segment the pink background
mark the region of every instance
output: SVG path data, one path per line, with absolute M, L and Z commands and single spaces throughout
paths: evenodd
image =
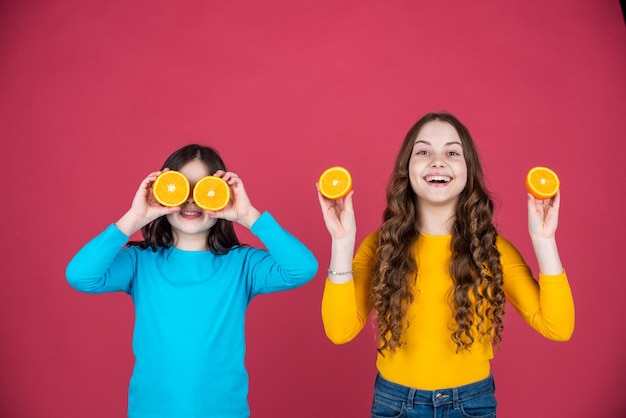
M 320 302 L 330 248 L 316 198 L 315 181 L 328 166 L 342 164 L 353 173 L 359 240 L 378 227 L 384 204 L 384 189 L 398 148 L 407 130 L 425 111 L 450 110 L 466 123 L 479 145 L 490 188 L 498 201 L 497 220 L 502 233 L 516 244 L 536 272 L 536 265 L 527 234 L 524 175 L 535 164 L 554 168 L 562 179 L 562 207 L 558 238 L 576 301 L 577 327 L 570 343 L 556 343 L 543 339 L 508 309 L 503 344 L 493 363 L 501 417 L 616 417 L 624 408 L 626 326 L 624 319 L 624 228 L 626 103 L 626 29 L 618 0 L 442 1 L 85 1 L 57 1 L 5 1 L 0 4 L 0 135 L 2 139 L 2 284 L 0 292 L 0 417 L 112 418 L 125 416 L 128 381 L 133 362 L 130 346 L 134 312 L 130 298 L 122 294 L 94 296 L 77 293 L 65 283 L 64 267 L 79 247 L 126 211 L 140 181 L 178 147 L 195 141 L 217 147 L 231 170 L 240 174 L 256 207 L 268 210 L 317 254 L 321 271 L 311 283 L 295 291 L 256 298 L 248 311 L 247 333 L 252 417 L 366 417 L 371 403 L 375 350 L 372 326 L 347 346 L 335 346 L 324 337 L 320 315 Z M 247 231 L 238 231 L 245 242 L 257 244 Z

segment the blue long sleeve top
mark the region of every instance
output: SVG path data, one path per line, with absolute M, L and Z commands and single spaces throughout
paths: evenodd
M 129 387 L 128 418 L 185 418 L 248 417 L 248 376 L 244 365 L 245 347 L 244 325 L 247 306 L 255 295 L 286 290 L 303 285 L 312 279 L 317 272 L 318 264 L 313 254 L 299 241 L 280 226 L 267 211 L 250 228 L 267 249 L 236 247 L 223 256 L 207 251 L 183 251 L 174 247 L 158 248 L 156 252 L 134 246 L 126 247 L 128 237 L 112 224 L 82 248 L 67 265 L 66 274 L 69 284 L 76 289 L 87 293 L 124 292 L 131 296 L 135 307 L 135 323 L 132 343 L 135 363 Z

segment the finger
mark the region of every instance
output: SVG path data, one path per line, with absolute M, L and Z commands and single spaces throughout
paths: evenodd
M 241 185 L 242 183 L 241 179 L 236 175 L 232 175 L 234 176 L 230 176 L 227 178 L 225 177 L 224 179 L 229 185 L 234 186 Z
M 318 199 L 320 203 L 321 209 L 322 209 L 324 213 L 330 209 L 335 205 L 335 202 L 329 199 L 322 195 L 318 187 Z
M 527 193 L 527 202 L 529 214 L 537 210 L 537 205 L 539 202 L 531 193 Z
M 219 218 L 219 212 L 223 211 L 223 209 L 219 211 L 204 210 L 204 214 L 205 213 L 211 218 Z
M 155 171 L 148 174 L 148 176 L 142 181 L 145 183 L 149 183 L 154 181 L 162 172 L 163 171 Z
M 160 171 L 156 171 L 158 172 L 153 172 L 143 179 L 136 193 L 136 196 L 142 196 L 142 198 L 150 200 L 152 196 L 151 189 L 152 185 L 160 173 Z
M 354 212 L 353 207 L 353 198 L 354 190 L 352 190 L 343 198 L 344 208 L 345 210 L 351 213 L 353 213 Z
M 221 178 L 225 181 L 231 186 L 239 184 L 241 182 L 239 177 L 236 173 L 230 172 L 224 172 Z
M 552 207 L 557 211 L 559 210 L 560 206 L 561 199 L 561 195 L 560 190 L 557 190 L 557 192 L 553 198 L 552 197 L 551 203 Z
M 161 206 L 159 210 L 159 212 L 161 215 L 165 215 L 173 213 L 179 212 L 183 209 L 182 208 L 181 206 L 171 207 L 167 207 Z
M 328 206 L 327 199 L 324 197 L 322 195 L 319 191 L 319 187 L 317 191 L 318 199 L 319 203 L 322 210 L 323 211 L 325 211 L 326 210 Z

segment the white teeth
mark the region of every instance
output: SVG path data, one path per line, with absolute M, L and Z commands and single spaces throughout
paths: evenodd
M 199 214 L 199 212 L 190 212 L 184 211 L 180 213 L 183 215 L 190 216 L 191 216 Z
M 434 175 L 432 176 L 427 176 L 426 179 L 429 182 L 447 182 L 451 181 L 451 177 L 447 176 L 439 175 Z

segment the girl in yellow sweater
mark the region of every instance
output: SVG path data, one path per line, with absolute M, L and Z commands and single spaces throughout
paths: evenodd
M 498 233 L 492 221 L 494 206 L 485 187 L 483 173 L 475 144 L 466 127 L 451 114 L 431 113 L 420 119 L 408 132 L 397 157 L 387 192 L 387 204 L 380 229 L 367 237 L 354 255 L 356 227 L 351 194 L 340 200 L 328 200 L 318 193 L 324 219 L 332 240 L 332 252 L 322 303 L 322 313 L 326 336 L 337 345 L 350 341 L 363 329 L 372 310 L 376 313 L 379 341 L 372 417 L 495 417 L 496 407 L 493 378 L 490 371 L 491 348 L 501 341 L 506 299 L 526 322 L 545 337 L 557 341 L 568 341 L 574 329 L 574 305 L 568 281 L 560 260 L 555 238 L 561 193 L 548 200 L 538 200 L 528 194 L 528 228 L 540 271 L 538 282 L 516 248 Z

